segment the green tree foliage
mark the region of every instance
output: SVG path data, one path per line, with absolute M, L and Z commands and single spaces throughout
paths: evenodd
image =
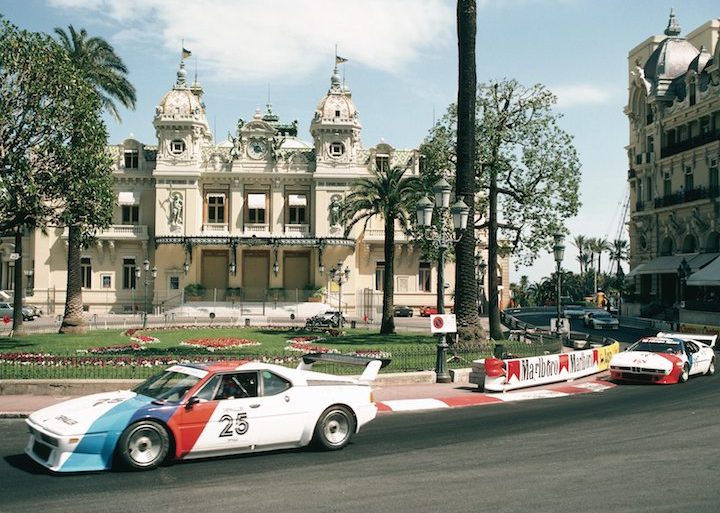
M 62 219 L 69 230 L 67 289 L 64 318 L 59 332 L 74 332 L 83 331 L 82 311 L 81 250 L 87 246 L 96 230 L 109 226 L 113 207 L 111 162 L 94 159 L 98 150 L 95 146 L 101 139 L 89 137 L 87 133 L 77 132 L 71 141 L 72 147 L 87 148 L 85 155 L 81 150 L 69 173 L 77 177 L 86 176 L 86 180 L 74 181 L 78 200 L 71 202 Z M 66 32 L 60 28 L 54 29 L 60 42 L 80 74 L 96 91 L 104 108 L 119 122 L 120 116 L 112 99 L 118 99 L 125 107 L 134 108 L 136 99 L 134 86 L 126 79 L 127 68 L 109 43 L 98 37 L 89 37 L 84 28 L 77 32 L 71 24 Z M 107 136 L 103 128 L 102 146 L 106 144 Z
M 383 286 L 383 298 L 381 334 L 395 333 L 393 300 L 394 290 L 395 223 L 397 221 L 402 229 L 407 228 L 421 185 L 417 177 L 405 177 L 405 169 L 395 167 L 388 170 L 374 169 L 370 177 L 357 180 L 352 184 L 351 191 L 340 205 L 340 213 L 345 226 L 345 237 L 355 225 L 363 221 L 363 231 L 372 217 L 382 218 L 384 225 L 384 254 L 385 268 Z
M 77 71 L 62 48 L 47 36 L 18 29 L 5 20 L 0 20 L 0 145 L 0 233 L 15 235 L 15 252 L 21 254 L 22 235 L 25 231 L 63 224 L 70 203 L 79 200 L 93 202 L 97 191 L 78 193 L 74 180 L 88 181 L 88 175 L 67 172 L 76 166 L 79 160 L 91 156 L 107 163 L 104 153 L 105 130 L 100 117 L 100 99 Z M 22 299 L 22 257 L 15 264 L 15 307 L 14 332 L 22 332 L 22 318 L 20 310 Z M 88 170 L 90 163 L 85 162 L 80 171 Z
M 513 79 L 479 85 L 478 89 L 475 175 L 477 229 L 488 229 L 489 302 L 490 334 L 492 338 L 502 337 L 499 315 L 497 273 L 499 251 L 503 240 L 516 263 L 530 264 L 542 250 L 550 250 L 553 242 L 552 234 L 562 230 L 564 220 L 577 214 L 580 204 L 578 194 L 580 175 L 580 164 L 570 136 L 558 127 L 559 114 L 553 110 L 556 100 L 555 96 L 541 85 L 526 88 Z M 433 128 L 421 148 L 429 166 L 438 169 L 454 168 L 457 162 L 454 137 L 458 110 L 451 105 L 446 114 Z

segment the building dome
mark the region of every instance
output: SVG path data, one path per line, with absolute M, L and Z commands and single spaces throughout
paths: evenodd
M 692 70 L 699 74 L 703 71 L 708 63 L 712 58 L 712 56 L 703 45 L 698 54 L 691 62 L 689 66 L 689 70 Z
M 352 94 L 348 87 L 343 84 L 336 67 L 331 78 L 331 85 L 326 96 L 321 99 L 316 108 L 313 123 L 352 125 L 360 126 L 358 118 L 358 111 L 352 99 Z
M 156 119 L 191 119 L 204 120 L 205 116 L 204 107 L 201 101 L 200 96 L 193 88 L 188 87 L 186 80 L 186 71 L 184 67 L 184 63 L 181 62 L 180 67 L 177 73 L 177 81 L 171 90 L 163 96 L 156 109 Z
M 651 82 L 656 83 L 661 80 L 672 80 L 686 73 L 690 64 L 700 52 L 689 42 L 683 38 L 679 37 L 680 32 L 680 28 L 676 20 L 674 12 L 671 11 L 669 23 L 665 33 L 668 37 L 661 42 L 659 46 L 655 49 L 647 61 L 644 67 L 644 72 L 645 78 Z

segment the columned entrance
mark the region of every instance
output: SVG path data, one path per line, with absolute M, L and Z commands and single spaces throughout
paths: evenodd
M 227 250 L 202 250 L 202 257 L 201 280 L 207 291 L 208 299 L 215 299 L 220 301 L 224 301 L 228 282 L 228 267 L 229 255 Z
M 250 301 L 264 300 L 269 286 L 269 251 L 265 251 L 245 250 L 242 255 L 242 279 L 244 295 L 245 300 Z

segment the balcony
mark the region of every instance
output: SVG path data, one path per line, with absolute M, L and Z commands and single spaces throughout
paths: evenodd
M 385 233 L 384 229 L 366 229 L 365 232 L 364 240 L 369 242 L 374 241 L 385 241 Z M 394 236 L 396 242 L 406 242 L 408 239 L 404 232 L 400 230 L 395 230 Z
M 290 237 L 305 237 L 310 236 L 310 224 L 286 224 L 284 230 L 285 236 Z
M 99 232 L 96 236 L 98 240 L 106 240 L 145 241 L 149 240 L 148 233 L 148 227 L 145 225 L 112 225 L 106 229 Z M 67 240 L 69 235 L 68 228 L 65 228 L 61 237 L 63 240 Z
M 243 229 L 243 233 L 245 236 L 260 235 L 266 235 L 270 234 L 269 224 L 264 223 L 246 223 Z
M 720 140 L 720 130 L 713 130 L 688 139 L 670 144 L 668 144 L 661 148 L 661 158 L 665 158 L 709 143 L 715 141 Z
M 213 235 L 225 235 L 229 234 L 228 223 L 206 223 L 202 225 L 202 230 L 204 234 Z
M 711 187 L 700 187 L 685 191 L 674 193 L 654 200 L 654 204 L 655 208 L 659 208 L 676 205 L 708 198 L 711 198 L 720 196 L 720 187 L 716 186 Z

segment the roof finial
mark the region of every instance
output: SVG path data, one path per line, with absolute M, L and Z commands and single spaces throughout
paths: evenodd
M 187 73 L 185 69 L 184 61 L 181 60 L 179 68 L 177 74 L 177 79 L 175 87 L 178 88 L 183 88 L 187 87 L 186 77 Z
M 673 9 L 671 8 L 669 20 L 668 25 L 664 32 L 664 34 L 670 37 L 675 37 L 679 36 L 681 32 L 681 28 L 677 22 L 675 14 Z

